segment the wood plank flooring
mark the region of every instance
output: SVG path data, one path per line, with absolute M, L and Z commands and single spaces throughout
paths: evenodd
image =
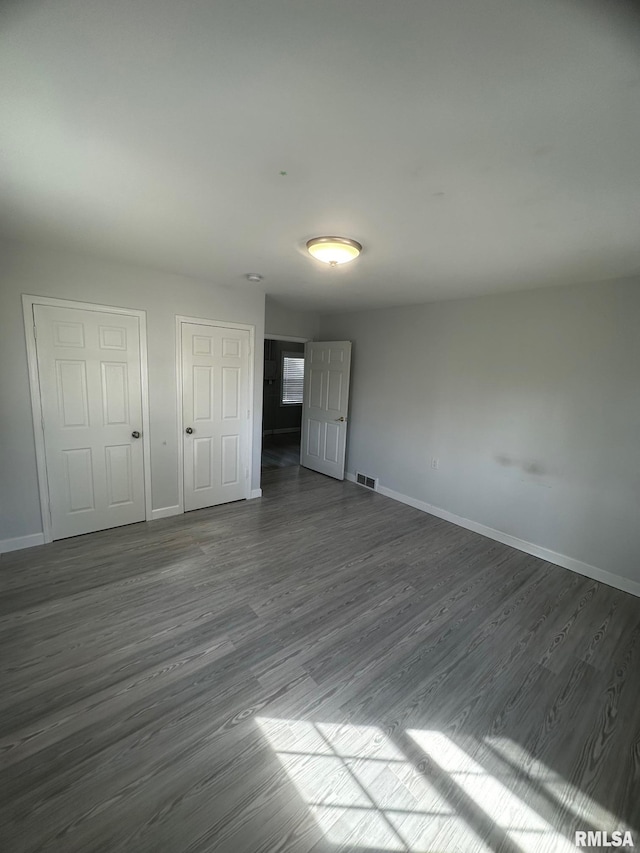
M 213 851 L 217 853 L 439 851 L 522 853 L 573 850 L 574 830 L 629 830 L 640 845 L 640 600 L 359 488 L 292 466 L 266 472 L 263 498 L 85 536 L 2 556 L 0 563 L 0 640 L 2 648 L 0 842 L 1 851 L 136 851 Z
M 262 455 L 262 473 L 277 468 L 292 466 L 297 466 L 300 461 L 300 449 L 301 433 L 299 431 L 295 433 L 288 433 L 263 436 Z

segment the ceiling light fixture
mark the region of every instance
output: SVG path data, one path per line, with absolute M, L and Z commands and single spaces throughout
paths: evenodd
M 314 237 L 306 243 L 307 249 L 312 256 L 316 259 L 331 266 L 347 263 L 358 257 L 363 248 L 361 244 L 354 240 L 342 237 L 328 236 Z
M 263 280 L 263 276 L 259 274 L 255 273 L 250 273 L 252 274 L 246 274 L 246 276 L 245 276 L 247 280 L 253 283 L 258 283 L 262 281 Z

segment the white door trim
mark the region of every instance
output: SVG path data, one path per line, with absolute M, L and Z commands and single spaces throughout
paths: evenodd
M 311 342 L 314 340 L 312 338 L 291 336 L 280 335 L 276 335 L 268 334 L 265 332 L 264 336 L 265 340 L 270 340 L 287 341 L 299 343 L 304 343 Z
M 249 499 L 252 495 L 252 478 L 254 431 L 254 385 L 255 363 L 255 325 L 200 318 L 183 315 L 176 315 L 176 331 L 175 336 L 176 358 L 176 392 L 178 459 L 178 513 L 184 513 L 184 471 L 183 374 L 182 351 L 182 323 L 189 323 L 215 327 L 231 328 L 248 331 L 250 348 L 249 359 L 249 419 L 250 423 L 248 452 L 250 476 L 247 480 L 245 497 Z
M 43 305 L 61 308 L 69 308 L 133 316 L 138 319 L 140 334 L 140 357 L 142 405 L 143 457 L 145 504 L 145 517 L 148 522 L 152 517 L 151 473 L 150 458 L 149 425 L 148 370 L 146 319 L 146 311 L 72 300 L 22 294 L 32 413 L 33 417 L 38 482 L 44 539 L 44 543 L 52 542 L 52 532 L 44 437 L 40 382 L 37 361 L 36 341 L 33 305 Z

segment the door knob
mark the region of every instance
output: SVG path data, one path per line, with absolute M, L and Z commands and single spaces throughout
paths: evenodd
M 187 427 L 185 430 L 186 433 L 190 435 L 193 433 L 193 429 L 191 427 Z
M 344 422 L 346 420 L 345 417 L 342 416 L 334 420 L 338 421 L 336 422 Z
M 135 440 L 136 439 L 140 438 L 140 432 L 136 430 L 132 432 L 132 436 Z

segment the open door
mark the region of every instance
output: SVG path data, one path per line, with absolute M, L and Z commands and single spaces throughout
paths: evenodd
M 305 345 L 305 366 L 300 465 L 341 480 L 344 478 L 351 352 L 351 342 L 347 341 L 332 342 L 310 342 Z

